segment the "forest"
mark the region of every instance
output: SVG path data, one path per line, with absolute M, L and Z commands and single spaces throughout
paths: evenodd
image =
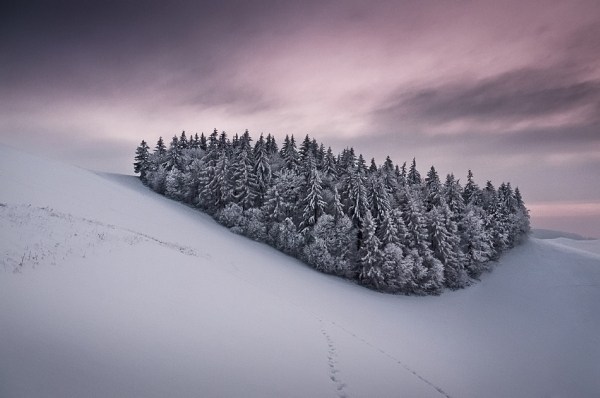
M 272 135 L 261 135 L 255 142 L 248 131 L 230 137 L 216 129 L 209 135 L 175 135 L 167 147 L 161 136 L 152 150 L 143 139 L 135 152 L 134 170 L 143 183 L 158 193 L 198 208 L 234 232 L 267 244 L 310 265 L 317 270 L 349 279 L 377 291 L 421 295 L 438 295 L 445 289 L 460 289 L 472 284 L 506 251 L 520 243 L 529 233 L 529 215 L 519 190 L 504 182 L 496 188 L 490 180 L 480 188 L 469 169 L 464 187 L 452 173 L 441 179 L 433 165 L 423 178 L 413 158 L 410 166 L 395 164 L 388 156 L 380 166 L 372 158 L 369 164 L 351 146 L 337 154 L 307 135 L 299 145 L 293 136 L 286 136 L 280 148 Z

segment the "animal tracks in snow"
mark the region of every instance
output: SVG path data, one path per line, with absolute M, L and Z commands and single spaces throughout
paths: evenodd
M 349 397 L 345 390 L 346 384 L 341 381 L 339 374 L 339 370 L 337 366 L 337 350 L 335 345 L 329 333 L 328 333 L 322 320 L 318 319 L 321 325 L 321 332 L 325 338 L 327 343 L 328 349 L 327 355 L 329 371 L 329 377 L 331 381 L 335 384 L 337 392 L 339 398 L 349 398 Z
M 441 395 L 447 398 L 451 398 L 451 396 L 440 387 L 426 378 L 395 356 L 389 353 L 383 349 L 375 345 L 341 325 L 333 321 L 330 321 L 331 325 L 337 328 L 353 338 L 354 340 L 358 341 L 373 350 L 386 357 L 398 365 L 418 379 L 435 390 Z M 331 342 L 330 351 L 331 353 L 332 347 L 335 355 L 335 347 L 333 346 L 333 342 L 323 327 L 322 330 L 329 342 Z M 324 322 L 319 319 L 322 324 Z

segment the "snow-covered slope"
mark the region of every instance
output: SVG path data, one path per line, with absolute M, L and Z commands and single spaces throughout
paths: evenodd
M 574 233 L 545 229 L 540 229 L 536 228 L 531 230 L 531 236 L 539 239 L 547 239 L 566 238 L 570 240 L 595 240 L 592 238 L 584 237 L 584 236 Z
M 588 241 L 589 251 L 564 247 L 563 241 L 533 239 L 506 255 L 493 273 L 471 288 L 434 297 L 409 297 L 380 294 L 322 274 L 270 248 L 229 232 L 201 213 L 148 191 L 135 177 L 96 174 L 0 147 L 0 397 L 391 397 L 589 397 L 600 396 L 600 256 L 590 252 L 600 248 L 599 241 Z

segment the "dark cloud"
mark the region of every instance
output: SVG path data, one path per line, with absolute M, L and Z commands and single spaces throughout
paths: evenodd
M 430 124 L 465 119 L 496 122 L 501 121 L 509 121 L 514 122 L 535 117 L 550 116 L 554 114 L 575 110 L 592 105 L 594 109 L 590 109 L 588 116 L 592 121 L 597 121 L 600 116 L 600 80 L 590 80 L 578 81 L 576 76 L 566 75 L 562 69 L 544 69 L 526 68 L 508 72 L 489 78 L 472 82 L 454 82 L 435 87 L 406 92 L 401 89 L 390 98 L 385 99 L 386 105 L 376 112 L 377 117 L 406 118 Z
M 234 70 L 240 67 L 236 55 L 251 48 L 265 38 L 284 36 L 301 27 L 303 19 L 314 15 L 316 2 L 282 2 L 271 0 L 252 2 L 238 0 L 218 1 L 123 1 L 115 0 L 97 1 L 59 0 L 57 1 L 9 2 L 0 15 L 0 85 L 6 93 L 17 95 L 38 94 L 88 96 L 109 95 L 115 91 L 122 95 L 126 88 L 139 96 L 148 96 L 144 88 L 174 75 L 194 81 L 209 79 L 227 69 Z

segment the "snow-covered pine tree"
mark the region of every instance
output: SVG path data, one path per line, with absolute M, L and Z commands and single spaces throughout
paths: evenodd
M 285 139 L 280 152 L 281 158 L 283 159 L 285 167 L 289 170 L 296 170 L 299 164 L 299 155 L 297 151 L 295 140 L 293 134 L 290 138 L 287 134 Z
M 304 253 L 307 262 L 323 272 L 349 277 L 354 273 L 352 259 L 354 255 L 352 251 L 354 236 L 352 224 L 349 218 L 344 215 L 337 219 L 330 215 L 324 214 L 316 223 L 313 230 L 313 239 L 306 247 Z
M 259 207 L 263 205 L 264 197 L 271 183 L 272 174 L 265 141 L 262 134 L 255 145 L 254 152 L 255 163 L 254 164 L 254 173 L 256 177 L 256 205 Z
M 338 191 L 337 187 L 334 187 L 334 191 L 333 202 L 332 202 L 330 214 L 337 220 L 344 216 L 345 216 L 345 214 L 340 195 Z
M 459 223 L 465 210 L 465 206 L 462 194 L 462 188 L 459 181 L 455 179 L 454 175 L 452 173 L 447 175 L 446 180 L 443 187 L 443 193 L 444 199 L 446 203 L 450 209 L 452 213 L 453 220 L 458 223 Z
M 179 139 L 178 144 L 180 151 L 182 151 L 189 148 L 189 144 L 185 131 L 182 131 L 182 133 Z
M 442 192 L 441 183 L 437 172 L 433 166 L 431 166 L 430 170 L 429 170 L 425 179 L 425 199 L 426 211 L 430 211 L 434 206 L 440 206 L 442 199 Z
M 184 176 L 182 172 L 177 168 L 173 168 L 168 172 L 166 177 L 165 194 L 168 197 L 175 200 L 182 200 L 183 196 L 183 190 Z
M 478 278 L 482 272 L 489 269 L 489 262 L 493 257 L 493 251 L 490 245 L 490 237 L 484 226 L 484 218 L 488 218 L 483 210 L 476 206 L 468 206 L 461 220 L 461 250 L 464 255 L 464 267 L 471 278 Z
M 357 170 L 361 173 L 366 176 L 368 174 L 368 170 L 365 159 L 364 158 L 362 154 L 359 154 L 357 161 Z
M 517 206 L 517 210 L 515 214 L 516 221 L 517 233 L 519 237 L 517 242 L 520 243 L 524 237 L 528 235 L 530 231 L 530 218 L 528 209 L 525 206 L 523 201 L 522 196 L 518 187 L 516 187 L 514 193 L 515 198 Z
M 358 250 L 357 257 L 360 269 L 359 274 L 359 279 L 362 284 L 373 287 L 378 290 L 384 287 L 385 283 L 385 278 L 382 269 L 382 261 L 381 244 L 376 235 L 376 227 L 375 222 L 369 210 L 367 210 L 364 216 L 363 221 L 361 226 L 363 239 L 362 244 Z
M 337 169 L 334 155 L 333 155 L 331 147 L 328 147 L 327 151 L 324 157 L 323 164 L 323 172 L 325 177 L 331 180 L 335 180 L 337 177 Z
M 467 182 L 463 190 L 463 200 L 466 205 L 470 204 L 481 205 L 481 190 L 475 182 L 473 178 L 473 174 L 471 170 L 468 170 L 467 178 Z
M 406 176 L 406 181 L 409 185 L 414 186 L 416 186 L 422 184 L 422 181 L 421 176 L 417 168 L 416 164 L 416 160 L 417 159 L 413 158 L 412 163 L 409 170 L 407 175 Z M 405 166 L 402 167 L 405 168 Z
M 487 181 L 486 185 L 482 193 L 483 208 L 486 212 L 486 216 L 484 219 L 484 225 L 489 237 L 489 242 L 491 249 L 491 260 L 497 260 L 501 254 L 508 246 L 508 231 L 506 231 L 502 218 L 497 192 L 491 181 Z
M 282 222 L 276 224 L 272 230 L 276 230 L 275 241 L 275 246 L 283 252 L 293 256 L 299 256 L 301 249 L 304 244 L 304 240 L 302 236 L 298 231 L 293 221 L 288 217 Z
M 368 201 L 372 215 L 376 221 L 377 225 L 381 223 L 383 213 L 389 213 L 391 210 L 391 198 L 381 178 L 376 172 L 368 175 L 367 182 L 369 188 L 367 191 L 368 197 Z
M 301 233 L 307 233 L 309 229 L 315 224 L 323 213 L 326 204 L 323 199 L 322 192 L 323 190 L 320 175 L 316 168 L 317 167 L 313 164 L 304 184 L 302 191 L 307 193 L 306 194 L 302 201 L 303 211 L 302 220 L 300 224 Z M 309 156 L 312 160 L 312 156 Z
M 194 158 L 186 169 L 183 176 L 182 199 L 185 202 L 199 207 L 199 197 L 205 181 L 202 177 L 204 170 L 206 166 L 202 158 Z
M 279 192 L 278 184 L 273 184 L 267 191 L 262 209 L 263 209 L 264 217 L 267 221 L 268 224 L 271 224 L 283 221 L 289 214 L 289 209 L 287 209 L 287 205 L 282 197 Z
M 456 223 L 452 220 L 450 208 L 443 201 L 438 205 L 433 207 L 427 214 L 427 222 L 430 242 L 434 257 L 438 259 L 444 266 L 444 276 L 445 286 L 454 289 L 464 288 L 468 282 L 468 277 L 463 265 L 463 257 L 460 246 L 460 240 Z
M 253 206 L 256 199 L 258 187 L 257 180 L 254 169 L 254 162 L 248 142 L 247 144 L 243 138 L 238 152 L 232 165 L 232 181 L 233 185 L 232 200 L 240 205 L 245 210 Z
M 214 168 L 214 172 L 211 179 L 206 186 L 205 194 L 205 198 L 209 200 L 208 210 L 211 214 L 215 214 L 219 210 L 223 209 L 232 200 L 233 192 L 233 186 L 230 175 L 230 165 L 229 158 L 224 150 L 219 157 Z
M 300 164 L 304 164 L 309 156 L 313 157 L 312 144 L 311 140 L 308 134 L 307 134 L 304 139 L 298 151 Z
M 350 148 L 345 148 L 339 156 L 338 166 L 338 175 L 343 178 L 347 174 L 356 167 L 356 158 L 354 150 L 351 146 Z
M 270 157 L 271 156 L 278 153 L 279 151 L 278 146 L 274 137 L 270 134 L 268 134 L 267 136 L 266 143 L 266 147 L 267 153 Z
M 372 157 L 369 168 L 369 173 L 374 173 L 378 171 L 377 165 L 376 165 L 374 157 L 373 159 Z
M 156 146 L 154 150 L 154 153 L 161 157 L 165 155 L 167 151 L 166 145 L 165 145 L 162 137 L 159 137 Z
M 442 290 L 444 281 L 443 266 L 439 260 L 435 258 L 431 250 L 430 245 L 422 199 L 418 192 L 413 190 L 412 195 L 407 189 L 406 196 L 407 201 L 403 210 L 404 219 L 407 231 L 407 237 L 406 244 L 408 248 L 416 251 L 416 258 L 413 253 L 414 266 L 413 273 L 414 280 L 413 284 L 419 288 L 415 293 L 426 294 L 439 294 Z
M 146 180 L 146 174 L 150 168 L 149 157 L 150 156 L 149 151 L 149 147 L 143 139 L 140 144 L 137 148 L 136 151 L 134 166 L 134 172 L 140 174 L 140 178 L 145 184 Z
M 164 165 L 166 171 L 170 171 L 174 168 L 177 168 L 181 170 L 181 149 L 179 145 L 179 140 L 177 136 L 173 136 L 172 140 L 167 151 L 166 157 Z

